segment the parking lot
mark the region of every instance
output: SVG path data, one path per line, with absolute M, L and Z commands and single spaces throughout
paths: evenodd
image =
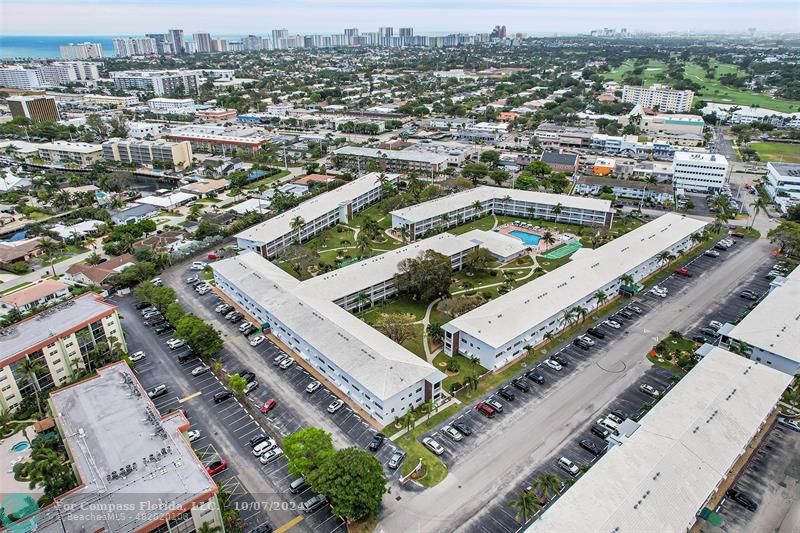
M 771 531 L 792 532 L 798 530 L 798 503 L 800 499 L 800 432 L 776 424 L 737 479 L 733 487 L 749 496 L 759 506 L 755 512 L 751 511 L 729 498 L 724 498 L 716 510 L 725 520 L 720 528 L 714 527 L 704 522 L 703 531 L 715 532 L 723 531 L 732 532 Z
M 283 432 L 267 423 L 269 419 L 258 420 L 234 397 L 218 403 L 213 400 L 214 395 L 228 389 L 211 371 L 194 377 L 192 370 L 203 363 L 197 357 L 180 364 L 177 359 L 189 349 L 185 347 L 172 351 L 165 346 L 172 333 L 168 332 L 157 335 L 143 324 L 140 313 L 133 307 L 134 303 L 130 298 L 113 300 L 120 308 L 130 351 L 144 350 L 146 358 L 136 363 L 134 369 L 145 388 L 149 389 L 160 384 L 167 385 L 167 393 L 154 399 L 154 403 L 162 414 L 174 409 L 184 409 L 193 429 L 200 429 L 200 437 L 192 443 L 205 465 L 219 458 L 228 461 L 228 468 L 213 477 L 220 488 L 231 494 L 230 506 L 239 509 L 246 530 L 267 522 L 276 527 L 301 519 L 294 527 L 301 531 L 329 532 L 344 530 L 344 525 L 339 518 L 332 515 L 328 506 L 306 514 L 299 511 L 299 505 L 314 494 L 308 489 L 297 495 L 289 493 L 288 486 L 292 479 L 287 470 L 287 460 L 282 457 L 267 465 L 261 465 L 251 452 L 248 440 L 264 430 L 278 438 L 285 436 Z M 241 370 L 223 348 L 221 359 L 224 369 L 230 372 Z M 259 387 L 256 391 L 268 393 Z

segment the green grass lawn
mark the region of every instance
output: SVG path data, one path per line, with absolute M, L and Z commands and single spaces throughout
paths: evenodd
M 423 422 L 409 432 L 395 440 L 398 444 L 408 455 L 402 466 L 402 474 L 406 475 L 417 466 L 421 458 L 425 469 L 425 477 L 415 480 L 426 487 L 434 486 L 443 480 L 447 474 L 447 469 L 446 465 L 422 445 L 417 439 L 424 433 L 455 414 L 460 410 L 461 406 L 457 404 L 453 404 L 433 415 L 429 419 L 424 414 Z M 394 430 L 394 425 L 390 424 L 385 430 Z
M 800 144 L 777 143 L 771 142 L 757 142 L 749 144 L 749 147 L 757 151 L 762 161 L 777 161 L 791 163 L 800 163 Z
M 651 58 L 646 66 L 642 76 L 646 84 L 656 83 L 657 79 L 656 76 L 664 72 L 666 67 L 665 63 L 659 60 L 652 60 Z M 622 83 L 625 77 L 631 73 L 634 67 L 633 59 L 624 62 L 618 67 L 612 70 L 605 75 L 606 79 Z
M 400 297 L 387 300 L 385 300 L 368 309 L 366 309 L 359 315 L 362 320 L 373 325 L 382 314 L 408 314 L 413 316 L 415 320 L 421 320 L 424 316 L 428 303 L 424 302 L 416 302 L 406 297 Z
M 29 282 L 25 282 L 20 284 L 15 285 L 4 290 L 0 291 L 0 295 L 3 295 L 17 291 L 30 285 L 34 282 L 30 281 Z
M 434 366 L 447 375 L 442 384 L 443 389 L 449 394 L 453 383 L 458 383 L 463 385 L 465 379 L 470 375 L 476 377 L 484 374 L 489 371 L 479 364 L 461 355 L 456 355 L 451 357 L 441 353 L 434 358 Z M 459 366 L 459 371 L 453 374 L 446 370 L 446 365 L 450 359 L 456 360 Z
M 403 342 L 401 345 L 419 357 L 423 360 L 427 360 L 424 348 L 423 342 L 424 328 L 422 324 L 413 324 L 414 334 L 411 338 Z
M 267 186 L 276 181 L 290 174 L 288 170 L 283 169 L 275 175 L 263 178 L 248 184 L 243 189 L 256 189 L 261 186 Z

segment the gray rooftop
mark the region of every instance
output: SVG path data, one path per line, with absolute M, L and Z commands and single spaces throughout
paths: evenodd
M 77 330 L 94 321 L 115 311 L 116 307 L 104 301 L 100 296 L 92 291 L 81 296 L 50 308 L 30 318 L 4 329 L 0 330 L 0 366 L 4 366 L 16 357 L 30 352 L 60 336 L 65 332 L 72 329 Z
M 127 364 L 120 362 L 98 370 L 98 376 L 52 393 L 51 401 L 57 422 L 79 474 L 81 486 L 42 511 L 37 518 L 37 531 L 75 533 L 95 531 L 128 532 L 145 529 L 160 516 L 158 512 L 144 512 L 158 507 L 170 511 L 179 509 L 188 510 L 194 501 L 203 502 L 216 491 L 216 486 L 181 433 L 189 424 L 182 413 L 176 412 L 162 418 Z M 75 506 L 88 506 L 84 511 L 75 511 Z

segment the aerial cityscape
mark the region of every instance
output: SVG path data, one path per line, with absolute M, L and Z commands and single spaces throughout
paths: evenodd
M 676 0 L 664 7 L 618 0 L 608 4 L 499 1 L 373 2 L 303 0 L 292 4 L 70 0 L 0 1 L 0 463 L 0 523 L 12 533 L 334 533 L 543 533 L 800 532 L 800 92 L 800 4 Z

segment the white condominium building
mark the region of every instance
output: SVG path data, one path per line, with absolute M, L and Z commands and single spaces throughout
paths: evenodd
M 582 197 L 486 186 L 481 186 L 447 196 L 391 212 L 393 229 L 407 232 L 407 239 L 414 240 L 430 232 L 459 225 L 466 221 L 491 214 L 498 214 L 526 218 L 534 218 L 583 225 L 611 226 L 614 212 L 609 201 Z
M 106 161 L 118 161 L 140 165 L 152 165 L 156 162 L 168 163 L 174 168 L 179 170 L 190 167 L 193 155 L 191 145 L 188 141 L 174 142 L 163 140 L 154 141 L 130 139 L 112 139 L 102 144 L 103 155 Z
M 682 189 L 687 191 L 708 193 L 719 191 L 728 181 L 729 164 L 724 155 L 678 151 L 674 153 L 673 164 L 673 186 L 675 190 Z
M 671 112 L 678 113 L 691 111 L 694 94 L 692 90 L 676 90 L 664 85 L 655 84 L 649 87 L 635 86 L 625 85 L 623 89 L 622 101 L 626 103 L 631 103 L 640 105 L 645 108 L 653 109 L 657 107 L 660 112 Z
M 84 42 L 85 43 L 74 44 L 72 43 L 60 46 L 61 59 L 72 60 L 99 59 L 103 57 L 102 43 L 98 43 Z
M 159 114 L 194 114 L 196 111 L 195 101 L 189 98 L 184 99 L 168 98 L 154 98 L 147 101 L 149 109 L 154 113 Z
M 454 269 L 461 268 L 463 257 L 477 246 L 473 243 L 455 235 L 443 234 L 349 266 L 301 283 L 260 255 L 249 252 L 212 264 L 217 287 L 221 290 L 283 343 L 336 387 L 341 394 L 354 402 L 381 425 L 385 425 L 425 402 L 438 402 L 442 396 L 441 383 L 445 376 L 431 365 L 347 311 L 379 301 L 395 294 L 394 279 L 400 262 L 429 250 L 448 256 Z
M 800 164 L 789 163 L 769 162 L 767 165 L 767 174 L 764 184 L 767 191 L 773 201 L 780 206 L 782 211 L 786 211 L 788 207 L 800 203 Z
M 584 250 L 567 264 L 471 311 L 458 317 L 445 325 L 445 353 L 449 355 L 460 354 L 468 358 L 478 357 L 481 365 L 490 370 L 498 369 L 525 354 L 528 346 L 535 346 L 544 341 L 546 335 L 555 333 L 569 326 L 563 320 L 563 311 L 580 306 L 592 312 L 599 304 L 595 296 L 600 290 L 611 300 L 623 289 L 622 277 L 629 274 L 637 283 L 659 269 L 663 264 L 657 257 L 660 252 L 678 253 L 693 247 L 692 236 L 703 229 L 707 223 L 675 214 L 666 214 L 594 250 Z
M 145 37 L 143 38 L 117 38 L 113 39 L 113 44 L 116 57 L 145 56 L 158 54 L 157 44 L 154 38 Z
M 383 184 L 380 173 L 370 173 L 333 190 L 319 195 L 285 212 L 248 229 L 236 235 L 239 248 L 255 251 L 268 258 L 272 258 L 286 248 L 296 242 L 305 240 L 338 223 L 346 223 L 351 220 L 354 214 L 382 198 Z M 399 175 L 383 175 L 386 183 L 395 183 Z M 302 225 L 295 227 L 295 221 L 302 221 Z
M 124 71 L 110 72 L 114 81 L 116 89 L 152 92 L 157 96 L 161 96 L 177 91 L 181 91 L 187 94 L 197 94 L 199 90 L 199 76 L 196 71 Z
M 11 66 L 9 67 L 0 68 L 0 87 L 28 90 L 33 90 L 40 89 L 43 83 L 37 71 L 32 69 L 26 69 L 20 66 Z

